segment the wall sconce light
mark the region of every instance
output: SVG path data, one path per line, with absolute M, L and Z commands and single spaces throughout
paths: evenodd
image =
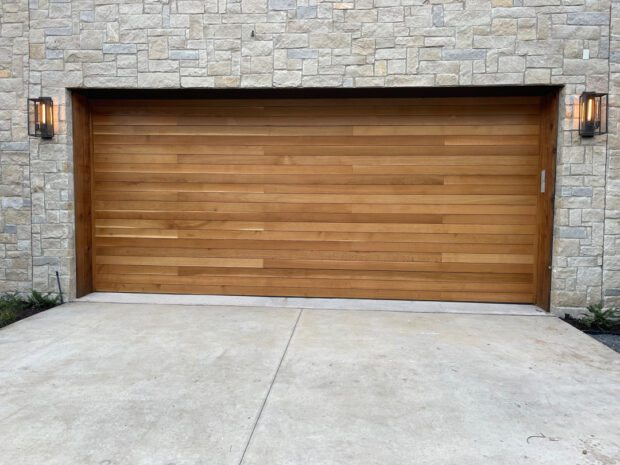
M 579 128 L 579 134 L 583 137 L 593 137 L 593 136 L 607 133 L 607 127 L 608 95 L 604 93 L 588 92 L 583 92 L 580 97 L 579 116 L 580 121 Z
M 48 97 L 41 97 L 29 99 L 29 106 L 28 110 L 29 116 L 29 120 L 28 131 L 30 136 L 40 137 L 45 139 L 54 137 L 53 104 L 52 98 Z

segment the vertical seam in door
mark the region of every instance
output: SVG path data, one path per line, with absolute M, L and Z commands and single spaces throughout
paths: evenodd
M 304 309 L 300 309 L 288 340 L 272 379 L 269 387 L 258 413 L 239 462 L 239 465 L 243 463 L 246 454 L 248 450 L 256 429 L 261 417 L 272 389 L 284 360 L 302 314 Z

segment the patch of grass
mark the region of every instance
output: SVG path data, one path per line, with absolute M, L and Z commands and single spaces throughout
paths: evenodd
M 597 304 L 593 304 L 587 307 L 588 314 L 580 319 L 579 322 L 591 329 L 606 331 L 612 328 L 620 323 L 620 309 L 616 308 L 604 308 L 603 301 Z

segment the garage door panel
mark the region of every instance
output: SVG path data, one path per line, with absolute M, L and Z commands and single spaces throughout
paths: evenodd
M 422 155 L 426 156 L 441 155 L 467 156 L 488 155 L 531 155 L 538 156 L 538 147 L 523 145 L 479 146 L 461 145 L 444 146 L 440 145 L 418 145 L 398 146 L 387 144 L 369 147 L 360 145 L 354 146 L 336 146 L 325 144 L 318 144 L 314 146 L 292 146 L 288 145 L 274 146 L 245 146 L 237 145 L 217 146 L 190 144 L 158 144 L 154 146 L 120 144 L 95 144 L 96 153 L 101 154 L 107 153 L 114 154 L 134 153 L 139 154 L 180 154 L 225 155 L 239 155 L 306 156 L 407 156 Z
M 478 99 L 422 99 L 151 101 L 95 101 L 93 108 L 95 289 L 100 290 L 142 292 L 166 292 L 518 302 L 533 302 L 535 290 L 540 132 L 540 100 L 536 97 Z
M 330 174 L 300 175 L 294 175 L 282 176 L 278 174 L 273 175 L 263 174 L 231 174 L 179 173 L 158 173 L 122 172 L 101 172 L 95 171 L 95 177 L 96 181 L 177 182 L 211 182 L 253 184 L 257 183 L 268 184 L 321 184 L 396 185 L 410 184 L 417 185 L 440 185 L 444 183 L 443 177 L 438 175 L 334 175 Z
M 142 113 L 145 108 L 155 113 L 158 109 L 163 113 L 168 113 L 174 108 L 184 111 L 198 109 L 227 108 L 242 107 L 240 108 L 271 107 L 277 108 L 286 107 L 298 108 L 315 107 L 341 107 L 345 104 L 349 106 L 369 105 L 374 106 L 385 105 L 406 107 L 415 106 L 445 106 L 452 107 L 456 105 L 495 105 L 503 107 L 511 105 L 537 105 L 540 101 L 540 97 L 536 96 L 518 95 L 520 96 L 466 97 L 451 98 L 441 97 L 409 97 L 405 99 L 398 97 L 380 98 L 382 99 L 357 97 L 318 99 L 320 98 L 283 98 L 267 100 L 263 98 L 221 98 L 203 99 L 187 98 L 151 100 L 125 98 L 121 99 L 112 98 L 93 99 L 97 105 L 95 112 L 102 111 L 106 114 L 128 114 L 133 111 Z
M 113 218 L 100 218 L 97 223 L 97 228 L 114 228 L 125 229 L 131 232 L 133 228 L 144 229 L 182 230 L 184 229 L 193 230 L 222 231 L 221 234 L 230 234 L 226 231 L 259 231 L 272 232 L 285 231 L 287 235 L 291 232 L 313 232 L 318 231 L 323 235 L 335 232 L 342 232 L 349 238 L 357 236 L 367 238 L 361 234 L 374 233 L 389 233 L 384 237 L 399 241 L 428 242 L 440 242 L 515 243 L 535 243 L 534 235 L 527 237 L 523 235 L 459 234 L 431 234 L 409 233 L 411 226 L 406 224 L 347 223 L 275 222 L 246 222 L 224 221 L 167 220 L 157 219 L 153 220 Z
M 209 193 L 131 193 L 136 200 L 130 201 L 119 200 L 125 193 L 100 192 L 97 207 L 103 210 L 120 209 L 164 210 L 175 208 L 190 211 L 301 211 L 373 212 L 394 213 L 481 213 L 480 206 L 517 206 L 503 210 L 503 207 L 491 209 L 497 213 L 533 214 L 532 208 L 526 206 L 536 206 L 536 195 L 530 195 L 378 195 L 374 196 L 329 194 L 313 194 L 314 203 L 309 203 L 308 194 L 254 194 L 239 193 L 231 194 Z M 428 205 L 438 205 L 436 209 Z
M 395 261 L 410 258 L 410 254 L 402 254 L 390 260 L 370 260 L 368 254 L 349 254 L 346 260 L 331 260 L 333 253 L 321 261 L 321 252 L 311 256 L 315 259 L 293 258 L 303 254 L 280 251 L 269 251 L 269 255 L 279 256 L 281 258 L 263 258 L 263 269 L 295 270 L 334 270 L 339 272 L 342 270 L 415 272 L 416 277 L 421 273 L 448 273 L 458 276 L 481 275 L 493 280 L 495 275 L 508 275 L 507 280 L 517 282 L 521 279 L 531 283 L 533 276 L 531 265 L 514 264 L 509 271 L 503 264 L 481 264 L 448 263 L 417 261 Z M 177 275 L 199 273 L 213 268 L 202 266 L 189 267 L 172 265 L 98 264 L 96 267 L 99 272 L 109 274 L 115 273 Z M 111 256 L 154 257 L 180 256 L 199 257 L 203 256 L 212 257 L 222 252 L 217 250 L 213 252 L 201 250 L 195 251 L 171 248 L 164 251 L 153 248 L 100 247 L 98 253 Z M 259 250 L 245 250 L 244 257 L 263 256 Z M 311 255 L 305 254 L 306 258 Z
M 452 115 L 448 118 L 444 115 L 374 116 L 354 115 L 344 116 L 324 115 L 319 121 L 297 116 L 279 117 L 266 116 L 260 117 L 252 116 L 238 117 L 194 116 L 190 117 L 180 116 L 165 116 L 143 115 L 138 120 L 134 115 L 120 114 L 93 114 L 93 122 L 95 127 L 111 126 L 143 126 L 147 125 L 164 126 L 218 126 L 222 125 L 261 126 L 275 127 L 288 126 L 302 127 L 323 126 L 417 126 L 435 127 L 439 125 L 446 126 L 528 126 L 538 125 L 540 115 L 534 113 L 514 115 L 507 114 L 477 115 Z
M 358 279 L 389 280 L 412 282 L 433 282 L 500 283 L 513 283 L 532 284 L 532 274 L 502 274 L 484 273 L 414 272 L 404 273 L 400 271 L 380 270 L 307 269 L 275 268 L 266 269 L 246 268 L 177 267 L 173 266 L 159 266 L 153 267 L 125 265 L 98 265 L 98 271 L 103 275 L 111 275 L 119 273 L 138 275 L 146 274 L 155 275 L 182 276 L 196 277 L 205 276 L 232 276 L 254 278 L 258 277 L 267 278 L 347 279 L 345 280 Z
M 170 182 L 154 183 L 129 181 L 125 182 L 95 182 L 95 189 L 99 195 L 115 192 L 132 192 L 132 196 L 141 193 L 155 193 L 164 196 L 173 194 L 180 200 L 190 200 L 181 196 L 197 193 L 220 193 L 224 194 L 237 193 L 286 193 L 293 194 L 297 193 L 336 194 L 366 194 L 417 195 L 426 194 L 449 195 L 478 194 L 500 195 L 523 194 L 536 194 L 539 188 L 536 184 L 536 180 L 534 176 L 522 179 L 522 184 L 516 185 L 507 183 L 486 185 L 466 184 L 436 185 L 334 185 L 289 185 L 267 184 L 219 184 L 197 183 L 176 183 Z
M 95 114 L 141 115 L 184 116 L 195 116 L 199 115 L 212 116 L 296 116 L 307 115 L 311 116 L 338 115 L 428 115 L 436 114 L 443 115 L 450 114 L 477 115 L 502 114 L 506 115 L 529 114 L 538 114 L 540 99 L 536 97 L 498 98 L 470 98 L 455 98 L 420 99 L 413 98 L 401 99 L 270 99 L 253 100 L 249 99 L 214 99 L 136 100 L 96 100 Z
M 183 151 L 183 145 L 210 145 L 215 147 L 237 145 L 254 147 L 257 143 L 266 147 L 275 146 L 307 146 L 315 148 L 319 144 L 331 146 L 404 146 L 491 146 L 500 147 L 508 145 L 538 146 L 538 138 L 533 135 L 519 136 L 509 135 L 465 136 L 432 136 L 426 135 L 414 136 L 336 136 L 235 136 L 157 135 L 124 135 L 94 134 L 93 138 L 95 145 L 138 145 L 149 144 L 178 145 L 177 151 Z
M 364 241 L 359 235 L 357 240 L 333 240 L 334 234 L 328 236 L 324 239 L 312 239 L 311 233 L 293 233 L 247 234 L 231 231 L 216 233 L 209 231 L 204 231 L 199 234 L 176 232 L 167 235 L 163 235 L 158 237 L 177 238 L 193 237 L 204 240 L 203 247 L 212 248 L 281 249 L 301 249 L 310 248 L 314 250 L 389 251 L 426 252 L 450 252 L 511 253 L 533 253 L 533 246 L 528 244 L 476 244 L 417 242 L 399 242 L 389 237 L 382 236 L 392 242 L 378 242 L 382 237 L 375 235 Z M 97 230 L 97 237 L 129 237 L 150 238 L 157 237 L 158 230 L 151 232 L 147 230 L 142 230 L 142 235 L 115 229 L 111 232 L 107 230 Z M 213 236 L 230 237 L 233 239 L 209 239 Z M 286 236 L 292 237 L 288 241 L 281 238 Z M 251 239 L 243 239 L 244 236 Z
M 171 174 L 182 173 L 227 174 L 238 174 L 241 179 L 248 174 L 308 175 L 327 175 L 332 176 L 338 174 L 348 175 L 352 174 L 391 175 L 405 174 L 422 175 L 445 175 L 449 174 L 464 175 L 535 175 L 537 171 L 537 165 L 469 165 L 390 165 L 386 166 L 360 165 L 266 165 L 262 164 L 256 165 L 241 164 L 235 165 L 219 165 L 180 163 L 176 164 L 168 163 L 97 163 L 95 167 L 98 172 L 103 173 L 109 172 L 120 173 L 167 173 Z
M 516 303 L 530 302 L 534 299 L 534 295 L 529 293 L 493 293 L 446 291 L 411 291 L 372 289 L 349 289 L 274 287 L 230 286 L 215 286 L 180 284 L 104 283 L 97 283 L 97 288 L 107 292 L 194 294 L 204 294 L 254 296 L 258 295 L 267 296 L 311 297 L 340 298 L 392 299 L 409 300 L 451 301 L 474 302 L 493 302 Z
M 520 166 L 537 165 L 538 156 L 505 156 L 499 155 L 443 156 L 439 155 L 397 156 L 368 155 L 356 156 L 333 156 L 329 155 L 319 156 L 277 156 L 269 155 L 255 156 L 251 155 L 247 156 L 180 154 L 137 154 L 126 153 L 122 154 L 101 154 L 97 162 L 102 166 L 149 164 L 166 164 L 211 165 L 224 166 L 228 164 L 243 165 L 266 165 L 272 167 L 302 166 L 310 168 L 316 165 L 337 167 L 342 166 L 409 166 L 413 165 L 432 166 L 459 165 L 473 166 L 494 164 L 499 165 Z
M 157 135 L 180 136 L 240 136 L 244 137 L 287 136 L 299 137 L 304 136 L 423 136 L 513 136 L 538 135 L 540 128 L 538 124 L 489 125 L 483 126 L 475 125 L 443 125 L 425 126 L 411 125 L 387 126 L 354 124 L 326 126 L 290 126 L 284 121 L 282 126 L 249 125 L 241 127 L 214 124 L 210 125 L 112 125 L 93 125 L 93 135 L 120 135 L 143 136 Z
M 511 235 L 520 234 L 532 235 L 536 233 L 536 227 L 532 225 L 478 225 L 456 224 L 449 225 L 443 224 L 424 224 L 406 223 L 408 215 L 377 215 L 367 214 L 355 216 L 342 214 L 295 214 L 301 221 L 306 216 L 314 219 L 319 216 L 318 225 L 323 221 L 334 220 L 332 224 L 339 224 L 343 221 L 352 224 L 365 223 L 369 220 L 376 224 L 394 224 L 394 220 L 403 219 L 402 226 L 411 232 L 435 234 L 456 233 L 469 233 L 479 235 L 494 234 L 507 234 Z M 283 213 L 257 214 L 215 214 L 208 212 L 143 212 L 130 210 L 132 211 L 103 211 L 97 212 L 97 218 L 125 218 L 130 219 L 134 218 L 147 219 L 153 218 L 182 219 L 199 219 L 209 221 L 213 220 L 218 224 L 224 222 L 221 217 L 233 216 L 233 222 L 237 223 L 286 222 L 290 215 Z M 242 221 L 237 221 L 238 217 Z
M 125 237 L 143 239 L 159 237 L 169 239 L 176 239 L 197 238 L 202 241 L 199 245 L 204 248 L 218 248 L 295 250 L 308 248 L 312 250 L 375 251 L 431 252 L 462 252 L 497 253 L 506 252 L 533 253 L 533 246 L 521 244 L 468 244 L 450 243 L 446 244 L 427 242 L 395 242 L 331 240 L 317 240 L 247 239 L 208 239 L 201 236 L 244 236 L 240 233 L 216 234 L 207 231 L 199 234 L 175 232 L 168 234 L 157 229 L 154 233 L 144 229 L 141 235 L 120 231 L 116 229 L 111 233 L 104 231 L 97 231 L 97 238 Z M 285 236 L 285 234 L 271 234 L 266 237 Z M 298 237 L 305 233 L 294 233 L 292 237 Z M 261 237 L 257 235 L 247 235 L 251 237 Z
M 165 280 L 166 284 L 221 286 L 244 286 L 250 282 L 254 287 L 301 288 L 344 289 L 351 290 L 355 289 L 366 290 L 371 289 L 406 291 L 501 292 L 511 293 L 516 292 L 525 293 L 530 289 L 532 285 L 525 283 L 468 282 L 462 281 L 451 282 L 433 281 L 419 281 L 407 280 L 405 275 L 402 280 L 360 279 L 349 279 L 345 277 L 325 279 L 309 277 L 298 278 L 247 276 L 241 275 L 234 276 L 166 276 Z M 156 275 L 126 275 L 123 283 L 152 284 L 161 283 L 162 279 Z M 114 284 L 117 280 L 116 275 L 98 274 L 97 281 L 103 285 L 107 283 Z

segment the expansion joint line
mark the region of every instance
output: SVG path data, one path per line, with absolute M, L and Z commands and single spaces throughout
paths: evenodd
M 274 374 L 267 392 L 260 408 L 258 414 L 254 423 L 246 444 L 238 465 L 242 465 L 260 419 L 277 377 L 287 353 L 298 324 L 304 310 L 300 308 L 286 345 Z

